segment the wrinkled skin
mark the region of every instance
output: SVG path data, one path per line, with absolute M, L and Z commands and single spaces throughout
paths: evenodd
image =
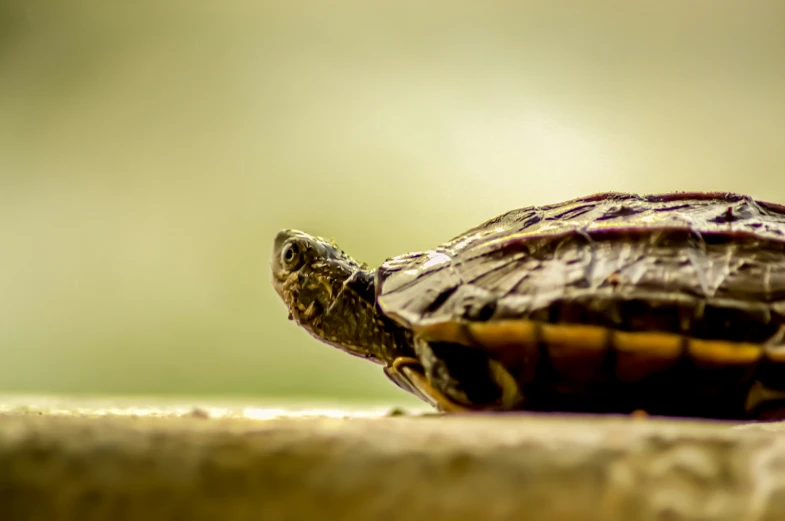
M 329 241 L 294 230 L 283 230 L 275 239 L 271 264 L 274 288 L 289 310 L 290 318 L 316 338 L 356 356 L 362 357 L 389 366 L 397 357 L 413 355 L 412 339 L 409 331 L 402 328 L 380 313 L 375 304 L 375 289 L 374 274 L 349 257 L 336 246 Z

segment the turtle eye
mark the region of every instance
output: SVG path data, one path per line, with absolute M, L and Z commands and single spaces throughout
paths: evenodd
M 301 250 L 299 246 L 296 242 L 290 242 L 285 244 L 281 251 L 281 262 L 283 266 L 290 270 L 298 268 L 301 262 Z

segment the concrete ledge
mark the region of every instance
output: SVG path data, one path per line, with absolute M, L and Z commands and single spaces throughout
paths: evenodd
M 333 418 L 254 420 L 235 418 L 207 418 L 202 415 L 147 417 L 101 415 L 89 416 L 7 412 L 0 416 L 0 520 L 231 520 L 329 519 L 352 520 L 423 519 L 482 520 L 519 519 L 591 521 L 674 520 L 785 521 L 785 426 L 778 424 L 751 426 L 619 418 L 573 418 L 521 415 L 516 416 Z

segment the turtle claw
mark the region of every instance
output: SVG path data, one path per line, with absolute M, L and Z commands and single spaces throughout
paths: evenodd
M 466 412 L 470 409 L 453 401 L 444 394 L 433 387 L 428 380 L 421 363 L 414 357 L 400 357 L 393 360 L 391 365 L 384 367 L 384 371 L 388 378 L 402 389 L 413 394 L 442 412 Z

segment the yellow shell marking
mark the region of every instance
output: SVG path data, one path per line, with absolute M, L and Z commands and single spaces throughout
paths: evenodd
M 673 333 L 615 331 L 606 327 L 575 324 L 551 324 L 525 320 L 512 319 L 464 324 L 457 322 L 446 322 L 428 325 L 418 330 L 427 340 L 453 342 L 484 348 L 490 352 L 499 351 L 501 360 L 505 358 L 501 352 L 507 349 L 522 349 L 534 352 L 543 344 L 555 369 L 563 376 L 572 381 L 588 381 L 600 371 L 609 346 L 616 351 L 615 374 L 620 380 L 631 382 L 638 381 L 652 374 L 670 369 L 682 356 L 687 356 L 701 367 L 751 366 L 759 362 L 764 353 L 764 346 L 752 343 L 696 339 Z M 772 350 L 768 357 L 776 361 L 785 361 L 785 350 Z
M 757 363 L 763 354 L 763 347 L 757 344 L 738 342 L 717 341 L 713 340 L 689 339 L 687 347 L 688 354 L 695 362 L 704 364 L 725 366 L 734 365 L 745 365 Z
M 617 352 L 616 367 L 616 375 L 621 381 L 632 382 L 639 381 L 653 374 L 664 371 L 672 367 L 683 354 L 684 337 L 669 333 L 641 332 L 628 332 L 614 331 L 612 342 Z
M 611 332 L 609 329 L 595 326 L 575 325 L 566 327 L 561 325 L 543 324 L 541 331 L 540 340 L 546 347 L 552 365 L 559 375 L 572 382 L 591 382 L 601 375 L 606 354 L 610 345 L 609 341 Z

